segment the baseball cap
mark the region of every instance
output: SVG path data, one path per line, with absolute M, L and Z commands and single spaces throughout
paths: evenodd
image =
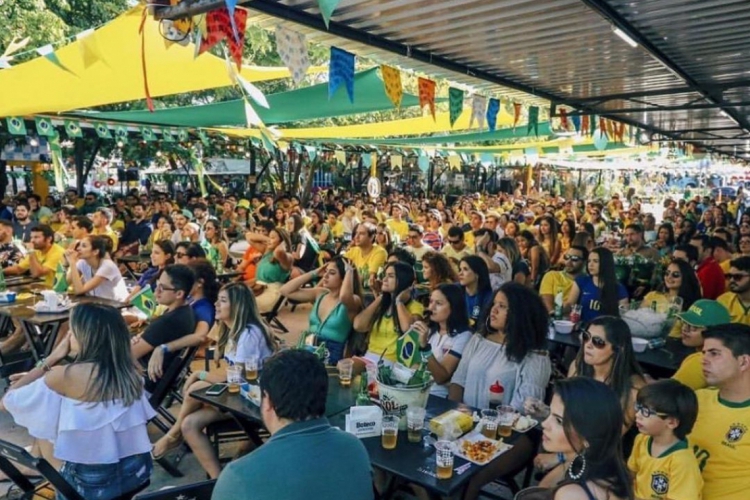
M 193 220 L 193 213 L 186 209 L 183 209 L 181 212 L 183 216 L 187 218 L 189 222 Z
M 250 202 L 246 199 L 240 199 L 237 205 L 238 208 L 242 208 L 249 209 L 250 207 Z
M 715 300 L 701 299 L 693 303 L 689 309 L 685 312 L 677 315 L 684 322 L 692 326 L 703 327 L 707 327 L 730 323 L 731 318 L 727 309 L 721 304 Z

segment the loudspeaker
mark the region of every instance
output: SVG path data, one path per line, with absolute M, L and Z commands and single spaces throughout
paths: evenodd
M 126 180 L 126 172 L 124 168 L 122 167 L 118 167 L 117 170 L 117 181 L 120 182 L 125 182 Z
M 130 182 L 131 181 L 138 181 L 139 179 L 139 170 L 136 168 L 128 168 L 126 172 L 126 181 Z

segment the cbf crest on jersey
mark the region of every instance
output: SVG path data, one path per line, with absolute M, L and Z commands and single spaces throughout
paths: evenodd
M 735 443 L 739 441 L 743 437 L 747 430 L 746 426 L 740 423 L 735 423 L 730 426 L 725 437 L 729 443 Z
M 668 475 L 663 472 L 657 471 L 652 474 L 651 479 L 651 487 L 653 492 L 658 495 L 664 495 L 668 493 L 669 489 L 669 479 Z

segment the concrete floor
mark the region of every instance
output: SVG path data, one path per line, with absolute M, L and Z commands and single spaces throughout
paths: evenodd
M 155 491 L 172 486 L 176 486 L 198 482 L 207 479 L 205 473 L 192 454 L 179 450 L 169 455 L 171 460 L 179 459 L 177 466 L 185 477 L 175 478 L 169 475 L 165 470 L 155 463 L 150 485 L 146 492 Z M 289 333 L 280 335 L 287 344 L 294 345 L 298 339 L 300 334 L 308 325 L 309 305 L 299 305 L 293 313 L 287 306 L 283 309 L 279 317 L 284 325 L 289 329 Z M 25 428 L 16 425 L 7 412 L 0 412 L 0 439 L 24 446 L 30 445 L 32 441 Z M 222 457 L 233 457 L 237 451 L 236 446 L 231 444 L 222 445 L 221 451 Z M 153 426 L 149 426 L 149 433 L 153 443 L 162 436 L 161 432 Z M 7 482 L 0 482 L 0 499 L 5 498 L 11 483 Z M 196 371 L 203 369 L 203 360 L 194 361 L 193 367 Z M 506 498 L 512 498 L 509 492 L 491 490 L 495 493 L 502 495 Z M 176 405 L 170 410 L 176 412 L 180 408 Z M 409 498 L 411 497 L 398 495 L 397 498 Z M 3 392 L 5 388 L 3 384 L 0 388 Z

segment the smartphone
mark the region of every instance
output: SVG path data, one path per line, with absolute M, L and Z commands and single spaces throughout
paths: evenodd
M 227 384 L 214 384 L 206 391 L 206 395 L 209 396 L 217 396 L 223 393 L 227 388 Z

